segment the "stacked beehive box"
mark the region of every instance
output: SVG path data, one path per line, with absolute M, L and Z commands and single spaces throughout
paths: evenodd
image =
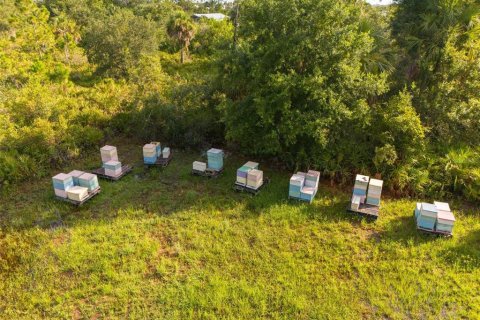
M 144 163 L 147 164 L 155 164 L 157 160 L 158 156 L 157 145 L 153 144 L 150 143 L 143 146 L 143 151 Z
M 293 174 L 290 180 L 289 189 L 289 197 L 297 198 L 300 199 L 301 197 L 301 190 L 304 185 L 305 181 L 305 176 L 304 176 L 300 174 Z
M 208 168 L 211 169 L 218 171 L 222 170 L 223 166 L 223 157 L 224 155 L 223 150 L 214 148 L 211 149 L 207 151 Z
M 74 185 L 78 186 L 79 184 L 79 177 L 85 173 L 85 172 L 77 170 L 72 170 L 68 175 L 72 176 L 72 177 L 74 184 Z
M 118 161 L 118 155 L 116 147 L 107 145 L 103 147 L 100 150 L 101 155 L 102 163 L 105 163 L 111 161 Z
M 417 226 L 424 229 L 431 230 L 435 230 L 435 226 L 438 212 L 436 206 L 433 204 L 425 203 L 421 203 L 419 211 L 417 218 Z
M 53 177 L 52 179 L 55 195 L 62 198 L 68 198 L 67 191 L 74 186 L 74 182 L 72 176 L 68 175 L 69 174 L 60 173 Z
M 353 196 L 356 196 L 360 198 L 360 203 L 364 203 L 367 195 L 368 184 L 370 179 L 368 176 L 360 175 L 356 175 L 355 183 L 354 185 Z
M 289 191 L 289 197 L 300 199 L 311 203 L 316 195 L 318 188 L 320 176 L 320 172 L 311 170 L 306 173 L 302 172 L 298 172 L 292 176 L 290 180 Z
M 236 184 L 248 187 L 254 189 L 258 189 L 263 183 L 263 171 L 259 170 L 259 163 L 249 161 L 237 170 Z
M 94 174 L 89 173 L 85 173 L 78 178 L 79 184 L 79 186 L 86 188 L 87 188 L 88 192 L 91 192 L 99 188 L 99 185 L 97 176 Z
M 448 203 L 440 202 L 435 201 L 434 204 L 424 203 L 417 203 L 415 211 L 415 216 L 418 227 L 424 229 L 432 231 L 437 231 L 452 234 L 455 221 L 455 218 L 452 212 Z
M 102 165 L 105 170 L 105 175 L 113 177 L 115 177 L 119 176 L 122 172 L 122 166 L 121 162 L 118 161 L 118 155 L 116 147 L 106 145 L 100 149 L 101 152 L 101 156 L 103 165 Z
M 193 170 L 196 171 L 201 172 L 205 172 L 207 168 L 207 164 L 203 162 L 195 161 L 193 163 Z
M 438 231 L 452 233 L 455 221 L 455 218 L 452 212 L 448 203 L 439 202 L 435 201 L 434 204 L 437 208 L 437 215 L 436 230 Z
M 150 144 L 155 145 L 156 155 L 157 158 L 162 157 L 162 152 L 161 143 L 159 142 L 150 142 Z
M 70 188 L 69 188 L 67 192 L 68 199 L 80 202 L 81 201 L 85 199 L 88 195 L 88 188 L 79 186 L 74 186 Z
M 305 178 L 306 176 L 305 185 L 306 187 L 310 187 L 313 188 L 318 189 L 319 182 L 320 176 L 320 172 L 311 170 L 310 170 L 306 173 Z
M 370 179 L 370 177 L 362 175 L 356 175 L 354 187 L 351 202 L 351 210 L 358 211 L 362 205 L 367 204 L 371 206 L 379 207 L 383 185 L 383 181 L 376 179 Z
M 104 163 L 105 175 L 113 177 L 115 177 L 119 176 L 122 172 L 122 166 L 121 162 L 112 160 Z
M 259 188 L 263 185 L 263 171 L 256 169 L 252 169 L 248 171 L 247 178 L 247 187 L 253 189 L 257 190 Z
M 162 157 L 166 159 L 170 157 L 171 152 L 169 147 L 165 147 L 164 149 L 163 147 L 162 156 Z
M 237 184 L 239 184 L 244 186 L 247 184 L 247 180 L 248 172 L 253 169 L 244 165 L 237 170 L 237 174 L 236 178 Z
M 62 173 L 58 174 L 52 178 L 54 189 L 55 195 L 59 197 L 76 201 L 80 202 L 86 198 L 90 192 L 97 190 L 99 187 L 97 176 L 93 174 L 87 173 L 81 171 L 75 170 L 68 174 Z
M 254 162 L 250 161 L 248 161 L 248 162 L 244 164 L 244 166 L 250 169 L 258 169 L 259 167 L 259 163 Z
M 376 206 L 380 206 L 380 201 L 382 190 L 383 185 L 383 181 L 381 180 L 374 179 L 370 179 L 367 195 L 366 202 L 367 204 Z

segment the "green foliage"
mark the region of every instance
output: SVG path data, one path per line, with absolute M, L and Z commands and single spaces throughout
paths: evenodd
M 405 48 L 407 54 L 399 69 L 402 79 L 415 84 L 414 104 L 426 126 L 431 127 L 430 134 L 431 139 L 443 144 L 454 144 L 460 141 L 468 143 L 480 141 L 480 136 L 477 129 L 480 123 L 478 98 L 477 94 L 480 88 L 480 77 L 478 65 L 480 61 L 480 40 L 479 35 L 480 22 L 479 18 L 480 7 L 477 1 L 433 0 L 423 1 L 403 0 L 394 21 L 394 29 L 396 37 L 401 45 Z
M 213 55 L 220 54 L 224 50 L 229 49 L 233 40 L 233 24 L 228 20 L 223 20 L 219 21 L 208 19 L 201 19 L 198 26 L 196 35 L 192 42 L 193 52 L 203 55 Z
M 119 77 L 127 75 L 127 71 L 137 63 L 142 54 L 147 54 L 153 52 L 158 46 L 156 39 L 154 30 L 155 26 L 152 22 L 141 17 L 136 17 L 130 10 L 122 9 L 118 9 L 113 14 L 98 20 L 92 20 L 85 29 L 85 34 L 82 41 L 90 61 L 98 65 L 98 71 L 109 75 Z
M 360 10 L 357 6 L 336 1 L 301 1 L 293 3 L 282 1 L 268 1 L 259 3 L 248 1 L 242 3 L 241 38 L 239 49 L 224 61 L 219 82 L 230 100 L 225 110 L 225 118 L 228 138 L 250 153 L 269 156 L 278 156 L 288 163 L 322 168 L 334 175 L 349 169 L 359 168 L 369 160 L 374 149 L 366 137 L 373 121 L 367 100 L 387 91 L 386 75 L 382 73 L 365 72 L 363 61 L 373 50 L 373 40 L 368 32 L 362 31 L 360 27 Z

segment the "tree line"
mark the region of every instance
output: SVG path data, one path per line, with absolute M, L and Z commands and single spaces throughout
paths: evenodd
M 392 192 L 398 195 L 433 196 L 460 196 L 473 201 L 480 201 L 480 76 L 479 37 L 480 2 L 472 0 L 401 0 L 390 6 L 374 7 L 362 1 L 308 0 L 243 0 L 228 4 L 214 1 L 199 4 L 190 1 L 150 0 L 1 0 L 0 31 L 0 181 L 3 185 L 46 174 L 49 168 L 63 165 L 110 136 L 119 134 L 139 139 L 163 139 L 178 147 L 202 148 L 210 144 L 222 144 L 247 155 L 275 159 L 292 169 L 309 167 L 319 169 L 334 183 L 349 183 L 354 173 L 361 172 L 382 177 Z M 221 12 L 230 18 L 223 21 L 192 19 L 192 13 Z

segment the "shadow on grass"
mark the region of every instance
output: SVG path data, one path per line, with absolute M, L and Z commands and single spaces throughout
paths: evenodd
M 444 262 L 451 267 L 463 272 L 471 272 L 475 270 L 480 268 L 480 228 L 469 233 L 461 238 L 453 245 L 447 247 L 446 249 L 442 250 L 440 254 Z

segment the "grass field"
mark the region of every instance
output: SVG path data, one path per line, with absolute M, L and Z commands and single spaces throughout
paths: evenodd
M 372 223 L 354 217 L 345 210 L 349 197 L 347 193 L 322 185 L 313 206 L 287 200 L 289 172 L 270 172 L 265 162 L 260 166 L 273 181 L 258 197 L 232 192 L 235 171 L 246 159 L 229 157 L 224 175 L 212 180 L 190 176 L 191 161 L 200 159 L 200 154 L 176 152 L 171 165 L 165 169 L 145 170 L 140 166 L 121 181 L 114 183 L 101 180 L 102 193 L 80 208 L 54 200 L 50 177 L 26 184 L 0 196 L 0 318 L 5 319 L 251 319 L 259 318 L 276 319 L 476 319 L 480 318 L 480 209 L 455 210 L 457 220 L 454 237 L 449 239 L 420 234 L 415 229 L 412 214 L 416 200 L 384 200 L 379 221 Z M 122 162 L 141 163 L 141 145 L 117 145 Z M 64 168 L 64 173 L 74 169 L 92 169 L 99 161 L 99 154 L 95 152 L 76 166 Z

